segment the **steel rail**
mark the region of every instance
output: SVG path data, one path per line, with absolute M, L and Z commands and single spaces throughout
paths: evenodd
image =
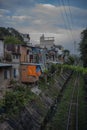
M 74 101 L 73 97 L 74 99 L 74 94 L 76 91 L 76 87 L 77 89 L 77 91 L 75 105 L 76 105 L 75 110 L 75 130 L 78 130 L 78 99 L 79 91 L 78 86 L 79 88 L 79 81 L 78 83 L 79 79 L 79 75 L 77 73 L 77 77 L 76 77 L 73 89 L 71 97 L 69 109 L 68 114 L 68 118 L 67 123 L 66 130 L 70 130 L 70 125 L 71 121 L 70 123 L 71 119 L 71 116 L 73 104 L 73 99 Z

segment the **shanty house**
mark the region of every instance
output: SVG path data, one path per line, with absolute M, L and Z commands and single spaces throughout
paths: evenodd
M 20 46 L 20 51 L 21 57 L 20 58 L 20 62 L 29 62 L 29 54 L 28 56 L 29 51 L 28 46 L 25 44 L 24 44 Z
M 39 76 L 41 75 L 41 65 L 40 64 L 30 63 L 21 63 L 21 82 L 26 83 L 31 83 L 35 82 L 39 80 Z
M 20 80 L 20 53 L 12 53 L 12 58 L 13 56 L 12 61 L 12 78 L 15 80 Z
M 0 90 L 4 88 L 2 87 L 4 87 L 8 84 L 11 79 L 12 75 L 12 65 L 10 64 L 0 63 Z

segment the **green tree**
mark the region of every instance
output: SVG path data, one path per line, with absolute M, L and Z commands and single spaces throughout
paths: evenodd
M 0 38 L 4 38 L 6 36 L 11 36 L 11 34 L 8 30 L 8 29 L 4 27 L 0 27 Z
M 70 55 L 70 51 L 66 49 L 64 50 L 63 51 L 63 52 L 65 56 L 69 56 Z
M 6 112 L 11 114 L 15 114 L 19 113 L 20 109 L 23 108 L 24 104 L 24 98 L 22 93 L 18 91 L 14 91 L 16 92 L 6 92 L 5 97 L 4 104 L 6 108 Z
M 68 64 L 73 65 L 75 60 L 74 61 L 74 57 L 73 56 L 69 56 L 68 59 Z
M 4 39 L 5 44 L 21 44 L 22 43 L 21 40 L 20 40 L 16 37 L 12 36 L 9 36 L 5 37 L 5 41 Z
M 84 30 L 83 31 L 81 34 L 81 38 L 80 47 L 79 46 L 80 50 L 81 58 L 83 62 L 83 66 L 86 67 L 87 67 L 87 28 Z
M 7 28 L 8 32 L 10 32 L 12 36 L 13 36 L 17 37 L 20 41 L 24 42 L 23 38 L 19 32 L 13 28 Z
M 11 28 L 7 27 L 9 28 L 1 27 L 0 28 L 0 38 L 4 38 L 3 39 L 6 37 L 10 37 L 11 36 L 15 37 L 23 43 L 24 43 L 23 37 L 22 37 L 21 33 L 20 33 L 16 30 L 13 28 Z M 29 38 L 29 35 L 26 36 Z

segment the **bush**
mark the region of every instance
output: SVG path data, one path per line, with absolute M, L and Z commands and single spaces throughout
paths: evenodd
M 56 64 L 52 64 L 49 71 L 51 72 L 49 73 L 54 73 L 57 69 L 57 65 Z
M 23 97 L 22 93 L 18 92 L 6 92 L 4 100 L 4 104 L 6 109 L 6 113 L 15 114 L 19 113 L 20 109 L 23 108 L 24 104 L 24 95 Z

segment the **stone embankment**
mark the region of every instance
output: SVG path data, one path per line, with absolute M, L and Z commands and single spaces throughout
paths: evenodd
M 46 124 L 47 119 L 49 114 L 48 114 L 52 109 L 53 107 L 53 110 L 56 103 L 56 98 L 57 100 L 59 93 L 60 95 L 60 91 L 63 91 L 65 85 L 69 79 L 71 74 L 72 74 L 72 71 L 70 70 L 68 70 L 66 71 L 59 75 L 59 76 L 55 74 L 52 78 L 53 82 L 49 82 L 47 83 L 48 87 L 44 89 L 43 87 L 39 87 L 36 89 L 31 89 L 31 91 L 35 92 L 37 94 L 37 98 L 28 103 L 21 111 L 19 115 L 17 117 L 13 118 L 6 118 L 4 122 L 0 123 L 0 130 L 40 130 L 44 128 Z M 37 92 L 35 91 L 33 90 L 37 90 Z

